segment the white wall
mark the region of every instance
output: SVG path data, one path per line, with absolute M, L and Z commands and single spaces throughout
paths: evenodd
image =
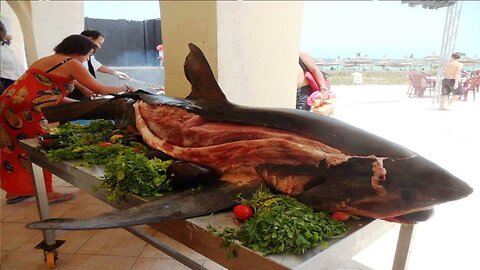
M 27 66 L 26 55 L 25 51 L 24 40 L 22 30 L 18 19 L 16 15 L 12 9 L 6 1 L 1 1 L 1 11 L 2 21 L 5 25 L 4 18 L 6 18 L 7 22 L 7 31 L 9 35 L 12 35 L 12 41 L 10 47 L 14 53 L 19 62 L 26 68 Z
M 4 4 L 8 4 L 14 12 L 20 23 L 26 52 L 27 52 L 27 62 L 30 64 L 40 58 L 49 55 L 53 53 L 53 48 L 62 40 L 69 35 L 80 33 L 84 27 L 84 1 L 18 1 L 6 0 L 2 1 L 2 13 Z
M 218 60 L 219 58 L 218 70 L 219 84 L 232 102 L 252 106 L 284 107 L 295 108 L 296 85 L 299 45 L 303 7 L 303 1 L 278 1 L 274 2 L 240 1 L 217 1 Z
M 186 97 L 190 92 L 191 87 L 184 74 L 183 65 L 186 57 L 189 51 L 188 47 L 188 43 L 194 43 L 204 52 L 215 75 L 217 74 L 217 48 L 216 5 L 216 1 L 160 1 L 162 24 L 162 38 L 164 46 L 165 66 L 165 86 L 167 95 L 179 97 Z
M 165 49 L 165 67 L 166 89 L 168 95 L 184 97 L 190 92 L 190 87 L 183 73 L 183 65 L 185 57 L 188 53 L 187 44 L 192 41 L 203 50 L 218 80 L 220 86 L 230 101 L 243 105 L 269 107 L 295 107 L 297 70 L 299 53 L 299 45 L 303 2 L 297 1 L 285 2 L 281 1 L 269 2 L 243 1 L 161 1 L 162 32 Z
M 78 34 L 84 30 L 84 5 L 83 1 L 31 1 L 31 9 L 33 25 L 33 33 L 35 37 L 37 54 L 38 58 L 53 54 L 53 48 L 67 36 L 73 34 Z

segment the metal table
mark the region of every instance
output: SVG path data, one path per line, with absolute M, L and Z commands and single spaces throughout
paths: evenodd
M 178 241 L 208 258 L 229 269 L 335 269 L 341 263 L 349 259 L 397 225 L 379 220 L 363 219 L 359 221 L 351 221 L 347 224 L 352 228 L 346 236 L 329 241 L 328 248 L 317 247 L 308 251 L 301 256 L 289 255 L 271 255 L 266 257 L 243 246 L 239 246 L 236 250 L 237 257 L 232 259 L 227 257 L 229 251 L 221 247 L 222 239 L 213 235 L 205 230 L 208 224 L 219 228 L 227 226 L 235 226 L 233 215 L 230 211 L 217 214 L 183 220 L 168 221 L 149 225 L 173 239 Z M 73 185 L 103 201 L 106 202 L 106 194 L 103 190 L 93 191 L 91 187 L 99 183 L 99 177 L 103 175 L 103 168 L 96 166 L 87 168 L 75 166 L 70 162 L 49 162 L 45 156 L 45 152 L 37 148 L 38 143 L 37 139 L 27 139 L 20 142 L 21 147 L 28 151 L 33 173 L 37 205 L 41 221 L 50 218 L 49 208 L 42 170 L 44 168 Z M 193 269 L 206 269 L 202 266 L 161 241 L 134 227 L 125 227 L 126 230 L 180 262 Z M 405 268 L 414 225 L 402 225 L 400 231 L 392 269 L 397 270 Z M 46 262 L 49 267 L 54 267 L 57 255 L 57 250 L 63 242 L 55 239 L 55 232 L 51 230 L 43 230 L 44 241 L 36 247 L 44 250 Z M 148 199 L 135 196 L 129 196 L 126 202 L 109 204 L 118 209 L 124 209 L 148 201 Z

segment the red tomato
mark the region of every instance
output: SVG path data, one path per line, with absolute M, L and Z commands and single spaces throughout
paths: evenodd
M 331 218 L 339 221 L 345 221 L 349 219 L 350 218 L 350 214 L 345 212 L 339 211 L 335 212 L 331 215 Z
M 97 145 L 101 146 L 105 146 L 103 147 L 108 146 L 114 145 L 112 143 L 108 142 L 101 142 Z
M 253 216 L 253 212 L 252 208 L 247 205 L 236 205 L 233 209 L 234 214 L 237 220 L 243 221 L 246 220 L 252 216 Z

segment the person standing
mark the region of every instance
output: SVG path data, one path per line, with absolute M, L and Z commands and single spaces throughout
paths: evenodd
M 23 67 L 15 56 L 14 53 L 10 47 L 12 36 L 8 34 L 7 28 L 1 20 L 0 23 L 0 41 L 1 39 L 0 56 L 1 60 L 0 67 L 0 78 L 3 89 L 0 94 L 7 88 L 12 84 L 25 72 L 25 68 Z
M 158 57 L 160 64 L 160 66 L 163 70 L 164 66 L 164 58 L 163 45 L 161 44 L 156 47 L 156 48 L 158 52 L 158 56 L 157 59 Z
M 96 60 L 93 54 L 87 61 L 83 63 L 93 77 L 96 77 L 96 71 L 101 72 L 107 74 L 114 75 L 123 80 L 132 80 L 125 72 L 117 71 L 101 64 L 98 60 Z M 67 97 L 79 100 L 83 100 L 90 99 L 94 97 L 94 92 L 77 82 L 75 84 L 75 89 Z M 98 49 L 101 48 L 105 40 L 105 37 L 100 31 L 87 29 L 81 32 L 81 36 L 82 35 L 88 38 L 97 45 Z
M 446 109 L 445 105 L 446 101 L 450 94 L 453 94 L 449 101 L 447 105 L 449 109 L 454 102 L 460 98 L 463 94 L 463 89 L 460 77 L 463 66 L 463 64 L 459 62 L 460 57 L 461 57 L 460 53 L 452 53 L 449 63 L 446 64 L 444 68 L 444 78 L 442 81 L 442 88 L 441 95 L 439 101 L 439 109 L 444 110 Z
M 48 132 L 48 123 L 42 112 L 42 108 L 65 102 L 75 102 L 65 96 L 73 89 L 73 82 L 77 81 L 95 93 L 104 95 L 111 93 L 129 92 L 135 90 L 127 85 L 117 86 L 109 86 L 101 84 L 88 72 L 82 64 L 91 56 L 97 47 L 91 40 L 81 35 L 70 35 L 54 48 L 54 54 L 35 61 L 20 78 L 0 95 L 0 138 L 0 145 L 1 167 L 0 171 L 1 187 L 6 193 L 7 204 L 13 204 L 33 196 L 34 190 L 31 171 L 29 166 L 27 152 L 19 146 L 19 141 L 24 139 L 37 137 Z M 43 170 L 48 199 L 51 204 L 71 199 L 74 195 L 54 192 L 52 185 L 52 174 L 46 170 Z
M 322 73 L 316 64 L 314 59 L 306 52 L 300 52 L 299 57 L 299 64 L 297 78 L 296 109 L 299 109 L 309 111 L 311 107 L 307 104 L 307 100 L 310 95 L 315 91 L 320 90 L 323 98 L 328 99 L 328 94 L 326 91 L 327 88 L 325 79 Z

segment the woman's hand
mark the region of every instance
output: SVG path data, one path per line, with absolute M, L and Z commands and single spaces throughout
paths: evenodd
M 138 90 L 138 88 L 136 88 L 136 87 L 125 84 L 126 90 L 125 92 L 134 92 Z
M 94 99 L 95 97 L 95 93 L 89 89 L 77 82 L 75 84 L 76 87 L 82 94 L 90 99 Z
M 93 91 L 89 90 L 88 89 L 88 93 L 87 91 L 85 92 L 84 93 L 85 96 L 92 100 L 95 99 L 95 95 L 96 95 Z

